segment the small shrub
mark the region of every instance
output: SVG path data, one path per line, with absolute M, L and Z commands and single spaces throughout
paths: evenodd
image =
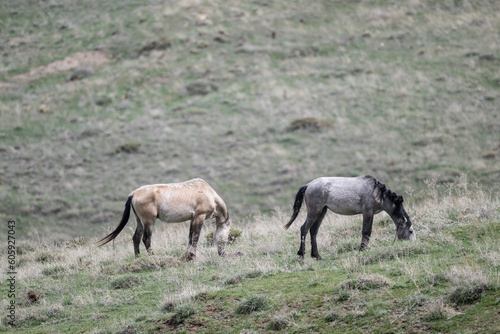
M 486 291 L 492 288 L 485 273 L 477 268 L 466 266 L 463 267 L 459 266 L 455 266 L 447 273 L 447 277 L 454 287 L 454 289 L 448 297 L 450 302 L 459 305 L 471 304 L 478 300 L 480 300 Z
M 416 306 L 420 307 L 423 306 L 429 302 L 429 297 L 425 294 L 421 293 L 417 293 L 409 297 L 407 297 L 405 301 L 409 308 L 410 307 Z
M 452 292 L 449 296 L 449 301 L 457 305 L 471 304 L 478 300 L 480 300 L 488 288 L 486 284 L 479 283 L 478 285 L 471 284 L 460 286 L 456 288 Z
M 210 244 L 210 246 L 214 244 L 213 238 L 214 234 L 214 231 L 211 231 L 205 235 L 206 240 L 208 244 L 209 246 Z
M 195 306 L 191 303 L 184 303 L 176 306 L 173 311 L 175 313 L 171 320 L 176 323 L 174 324 L 179 324 L 183 322 L 188 318 L 195 314 L 196 314 L 196 310 Z
M 224 281 L 224 285 L 233 285 L 237 284 L 241 281 L 242 277 L 240 275 L 236 275 L 238 276 L 232 277 Z
M 441 307 L 436 307 L 429 311 L 429 312 L 424 318 L 428 321 L 437 321 L 446 319 L 446 314 L 443 308 Z
M 164 50 L 172 46 L 172 42 L 165 37 L 160 37 L 160 38 L 156 40 L 152 40 L 148 41 L 138 49 L 138 54 L 140 55 L 145 54 L 149 54 L 151 51 L 156 50 Z
M 95 99 L 95 104 L 98 106 L 105 106 L 111 104 L 113 101 L 111 97 L 107 96 L 104 96 L 100 95 L 102 96 L 97 96 Z
M 233 228 L 231 228 L 229 234 L 228 239 L 228 243 L 231 244 L 233 243 L 241 236 L 242 232 L 243 231 Z
M 163 305 L 162 309 L 167 312 L 173 312 L 173 311 L 175 307 L 175 303 L 173 301 L 169 300 Z
M 256 270 L 254 271 L 249 272 L 244 276 L 247 278 L 254 278 L 258 277 L 262 275 L 262 271 L 258 270 Z
M 351 298 L 351 294 L 350 290 L 342 289 L 339 290 L 339 295 L 337 299 L 337 301 L 342 302 L 349 300 Z
M 429 283 L 434 286 L 437 285 L 442 285 L 448 282 L 449 282 L 449 280 L 446 274 L 442 273 L 436 273 L 434 274 L 428 278 Z
M 448 306 L 442 300 L 429 304 L 426 308 L 427 312 L 424 316 L 423 319 L 427 321 L 436 321 L 445 320 L 450 318 L 461 313 L 450 306 Z
M 135 142 L 130 142 L 121 145 L 115 149 L 115 154 L 123 152 L 124 153 L 134 153 L 138 152 L 141 145 L 141 143 Z
M 264 295 L 254 295 L 248 297 L 241 301 L 236 309 L 236 313 L 239 314 L 249 314 L 253 312 L 258 311 L 265 309 L 268 305 L 269 303 L 267 299 Z
M 287 130 L 290 132 L 301 130 L 317 131 L 323 128 L 330 127 L 335 123 L 331 120 L 312 118 L 314 117 L 307 117 L 303 118 L 296 119 L 292 121 Z
M 135 286 L 142 284 L 142 280 L 138 277 L 130 275 L 128 275 L 116 279 L 111 282 L 111 287 L 114 289 L 122 289 L 131 288 Z
M 230 228 L 229 234 L 228 237 L 228 243 L 231 244 L 232 244 L 241 236 L 242 232 L 243 231 L 234 228 Z M 213 245 L 214 243 L 213 236 L 214 238 L 214 231 L 211 231 L 205 235 L 206 240 L 209 245 Z
M 336 312 L 330 312 L 326 314 L 324 318 L 325 321 L 330 323 L 338 320 L 341 319 L 341 315 L 340 315 Z
M 75 69 L 68 78 L 67 81 L 75 81 L 82 80 L 89 77 L 93 75 L 93 70 L 89 68 L 78 68 L 80 69 Z
M 267 327 L 268 327 L 269 330 L 280 331 L 288 327 L 290 320 L 288 316 L 286 315 L 275 315 L 270 321 Z
M 186 86 L 186 89 L 189 95 L 206 95 L 212 92 L 214 92 L 218 91 L 218 86 L 212 83 L 202 82 L 193 82 L 195 83 L 191 83 Z

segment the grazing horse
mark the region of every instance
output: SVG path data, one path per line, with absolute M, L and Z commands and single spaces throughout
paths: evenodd
M 145 247 L 149 254 L 152 254 L 151 243 L 152 229 L 157 218 L 168 223 L 191 221 L 188 247 L 185 254 L 187 261 L 195 258 L 197 245 L 202 224 L 207 219 L 215 217 L 216 229 L 214 237 L 220 256 L 224 255 L 229 232 L 230 220 L 226 205 L 222 199 L 208 183 L 198 178 L 180 183 L 145 185 L 135 190 L 129 195 L 121 221 L 114 231 L 96 242 L 101 246 L 116 238 L 128 222 L 131 207 L 135 215 L 137 226 L 133 239 L 135 256 L 138 257 L 140 252 L 139 248 L 141 239 L 143 240 Z
M 312 248 L 311 255 L 319 260 L 321 257 L 318 252 L 316 238 L 319 228 L 328 209 L 338 214 L 345 215 L 363 214 L 362 240 L 360 250 L 364 250 L 367 246 L 371 235 L 374 215 L 382 211 L 387 212 L 394 222 L 398 239 L 415 240 L 416 236 L 413 230 L 412 223 L 403 206 L 403 197 L 387 189 L 385 185 L 372 176 L 366 175 L 358 177 L 320 177 L 300 188 L 296 196 L 291 218 L 284 228 L 288 229 L 296 218 L 300 210 L 304 197 L 307 205 L 307 218 L 301 229 L 301 242 L 298 255 L 303 258 L 305 251 L 305 242 L 306 234 L 310 231 Z

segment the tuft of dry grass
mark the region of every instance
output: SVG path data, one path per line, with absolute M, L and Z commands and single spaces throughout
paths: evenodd
M 245 298 L 239 303 L 235 311 L 238 314 L 247 314 L 259 311 L 266 309 L 269 305 L 269 301 L 267 297 L 263 295 L 258 294 L 256 295 L 252 295 Z
M 390 279 L 382 275 L 378 274 L 373 274 L 369 275 L 363 274 L 356 278 L 347 280 L 343 282 L 338 287 L 345 290 L 349 289 L 368 290 L 381 288 L 386 287 L 390 287 L 394 285 L 394 282 Z
M 470 304 L 480 300 L 486 291 L 492 288 L 490 281 L 480 268 L 476 267 L 475 268 L 468 266 L 456 266 L 451 268 L 447 275 L 448 279 L 453 283 L 453 289 L 448 297 L 451 302 L 458 305 Z
M 460 314 L 456 309 L 448 305 L 442 300 L 440 300 L 427 304 L 425 308 L 427 314 L 423 317 L 428 321 L 448 320 L 453 317 Z
M 274 331 L 280 331 L 284 330 L 288 327 L 290 327 L 293 323 L 293 322 L 290 316 L 286 314 L 277 314 L 272 317 L 268 324 L 267 328 Z

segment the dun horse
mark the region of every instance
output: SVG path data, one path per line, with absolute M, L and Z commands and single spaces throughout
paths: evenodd
M 128 222 L 131 207 L 135 215 L 137 226 L 133 239 L 135 256 L 140 254 L 139 246 L 142 239 L 148 253 L 152 254 L 151 242 L 152 230 L 157 218 L 168 223 L 191 221 L 188 247 L 186 251 L 186 259 L 191 260 L 195 258 L 197 246 L 202 225 L 205 220 L 215 217 L 216 229 L 214 236 L 214 240 L 217 246 L 219 255 L 224 255 L 229 232 L 230 221 L 228 212 L 225 204 L 221 197 L 203 179 L 194 179 L 181 183 L 146 185 L 135 190 L 129 195 L 121 221 L 114 231 L 96 242 L 101 246 L 116 238 Z
M 389 190 L 386 186 L 370 175 L 350 178 L 342 177 L 323 177 L 314 180 L 300 188 L 296 196 L 291 218 L 284 228 L 288 229 L 296 218 L 300 210 L 304 197 L 307 205 L 307 218 L 301 229 L 301 243 L 298 253 L 299 257 L 304 257 L 306 234 L 310 231 L 312 251 L 311 256 L 321 260 L 321 257 L 318 252 L 316 238 L 319 228 L 328 209 L 342 215 L 350 215 L 363 214 L 362 238 L 360 252 L 367 247 L 371 234 L 374 215 L 382 211 L 387 212 L 396 225 L 396 233 L 399 240 L 412 240 L 416 238 L 411 221 L 403 206 L 403 197 Z

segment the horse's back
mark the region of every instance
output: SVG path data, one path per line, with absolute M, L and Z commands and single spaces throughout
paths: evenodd
M 353 215 L 362 213 L 363 209 L 363 203 L 373 194 L 373 183 L 370 177 L 364 176 L 359 177 L 321 177 L 310 182 L 306 191 L 306 199 L 308 206 L 312 203 L 317 206 L 326 206 L 332 211 L 344 215 Z

